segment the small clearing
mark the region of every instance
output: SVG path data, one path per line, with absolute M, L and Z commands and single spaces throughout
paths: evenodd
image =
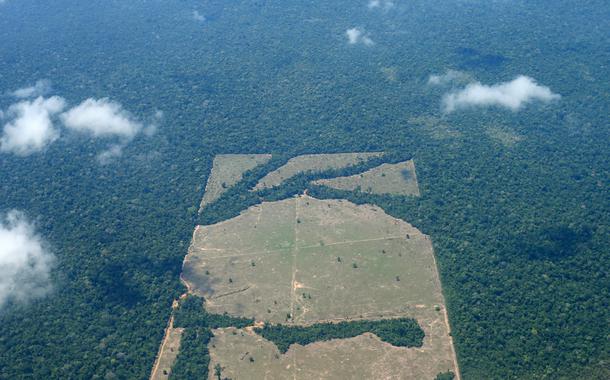
M 489 138 L 503 145 L 508 148 L 512 147 L 523 139 L 523 136 L 516 133 L 509 128 L 505 127 L 493 126 L 487 128 L 485 132 Z
M 210 204 L 219 199 L 222 194 L 241 180 L 244 173 L 268 162 L 271 158 L 271 154 L 224 154 L 215 156 L 211 173 L 208 179 L 203 199 L 201 203 L 199 212 L 203 211 L 206 205 Z
M 354 191 L 358 189 L 362 192 L 372 194 L 387 194 L 409 196 L 419 196 L 420 194 L 414 164 L 412 160 L 392 164 L 383 164 L 362 173 L 350 176 L 340 177 L 329 179 L 322 179 L 311 182 L 315 185 L 321 185 L 340 190 Z
M 285 181 L 299 174 L 308 172 L 317 173 L 333 169 L 339 169 L 363 163 L 372 158 L 379 157 L 384 154 L 380 152 L 375 152 L 371 153 L 349 153 L 327 154 L 319 154 L 303 155 L 292 158 L 284 165 L 276 170 L 269 173 L 258 182 L 253 190 L 259 190 L 267 188 L 272 188 L 280 185 Z
M 456 129 L 448 124 L 440 118 L 433 116 L 420 116 L 418 117 L 414 117 L 409 119 L 409 123 L 416 125 L 425 133 L 432 138 L 436 140 L 444 140 L 461 137 L 461 133 Z

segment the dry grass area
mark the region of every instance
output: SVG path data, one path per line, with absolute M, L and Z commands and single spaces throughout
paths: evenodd
M 372 153 L 349 153 L 327 154 L 317 154 L 297 156 L 289 160 L 286 164 L 274 171 L 269 173 L 258 182 L 253 190 L 260 190 L 266 188 L 272 188 L 280 185 L 285 181 L 301 173 L 310 172 L 322 172 L 327 170 L 344 168 L 362 163 L 372 158 L 379 157 L 384 154 L 380 152 Z
M 505 127 L 493 126 L 487 128 L 485 132 L 489 138 L 509 148 L 513 146 L 519 142 L 523 140 L 523 136 L 516 133 L 509 128 Z
M 362 173 L 350 176 L 340 177 L 329 179 L 322 179 L 311 182 L 316 185 L 321 185 L 341 190 L 353 191 L 357 189 L 365 193 L 374 194 L 388 194 L 410 196 L 408 195 L 416 196 L 420 195 L 415 169 L 414 162 L 411 160 L 393 164 L 383 164 Z
M 271 159 L 271 155 L 267 154 L 225 154 L 215 156 L 211 173 L 208 180 L 200 207 L 200 213 L 205 206 L 214 202 L 228 189 L 241 180 L 243 173 L 267 162 Z
M 304 347 L 294 346 L 283 357 L 271 343 L 247 331 L 221 330 L 210 347 L 214 364 L 219 363 L 227 369 L 224 375 L 234 379 L 284 379 L 288 373 L 290 378 L 388 378 L 433 379 L 438 372 L 456 368 L 441 288 L 431 243 L 428 237 L 406 222 L 392 217 L 379 208 L 371 205 L 358 205 L 342 200 L 320 200 L 305 196 L 274 202 L 268 202 L 252 207 L 233 219 L 209 226 L 199 226 L 195 231 L 189 253 L 185 259 L 182 276 L 190 291 L 206 298 L 205 308 L 210 312 L 249 317 L 266 322 L 303 325 L 326 321 L 412 317 L 417 319 L 426 335 L 423 348 L 412 349 L 394 347 L 366 334 L 350 339 L 316 343 Z M 247 355 L 254 355 L 254 361 L 248 360 Z
M 170 376 L 172 367 L 179 353 L 182 334 L 183 334 L 184 330 L 183 328 L 174 328 L 173 325 L 173 317 L 172 317 L 166 330 L 163 342 L 162 343 L 150 377 L 151 380 L 166 380 Z

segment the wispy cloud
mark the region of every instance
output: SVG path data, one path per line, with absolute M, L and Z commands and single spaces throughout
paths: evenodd
M 121 156 L 123 152 L 124 144 L 112 144 L 109 148 L 102 152 L 98 154 L 96 158 L 98 162 L 102 165 L 106 165 L 110 163 L 115 159 Z
M 107 98 L 97 99 L 89 98 L 77 106 L 61 114 L 60 117 L 63 123 L 68 128 L 80 132 L 87 133 L 95 137 L 120 137 L 128 140 L 131 139 L 143 129 L 143 124 L 138 121 L 118 103 L 110 100 Z
M 28 101 L 22 101 L 10 106 L 5 116 L 11 120 L 4 125 L 2 136 L 0 139 L 0 152 L 13 153 L 24 156 L 43 149 L 58 138 L 60 133 L 54 126 L 52 118 L 56 114 L 62 111 L 65 106 L 65 99 L 55 96 L 50 98 L 39 97 L 34 100 Z
M 51 89 L 51 82 L 47 80 L 39 80 L 32 86 L 21 88 L 17 90 L 13 91 L 11 95 L 18 98 L 29 98 L 41 96 L 45 95 L 49 93 Z
M 37 233 L 33 224 L 29 222 L 23 213 L 13 210 L 4 215 L 0 215 L 0 310 L 9 302 L 22 304 L 34 299 L 42 297 L 52 289 L 50 275 L 55 259 L 42 238 Z
M 433 85 L 445 85 L 460 82 L 466 81 L 470 79 L 470 75 L 460 71 L 449 69 L 444 74 L 436 75 L 430 75 L 428 80 L 428 84 Z
M 144 127 L 143 132 L 145 135 L 149 137 L 155 134 L 157 131 L 164 118 L 164 113 L 157 109 L 155 113 L 147 125 Z
M 369 0 L 368 5 L 367 5 L 369 9 L 379 9 L 388 10 L 394 7 L 395 6 L 395 2 L 390 0 Z
M 110 163 L 116 159 L 122 156 L 123 150 L 127 145 L 128 141 L 122 141 L 122 142 L 115 144 L 110 145 L 110 147 L 97 155 L 97 161 L 102 165 L 106 165 Z M 157 110 L 152 118 L 151 117 L 150 123 L 143 128 L 143 133 L 147 136 L 151 136 L 156 133 L 159 125 L 163 119 L 164 115 L 162 111 Z
M 539 85 L 532 78 L 525 76 L 520 76 L 511 81 L 489 86 L 481 84 L 480 82 L 471 83 L 461 90 L 451 92 L 445 95 L 442 102 L 444 111 L 449 113 L 463 108 L 497 106 L 507 108 L 517 112 L 524 104 L 535 101 L 548 102 L 559 99 L 560 95 L 553 93 L 548 87 Z
M 198 11 L 196 10 L 195 9 L 192 13 L 192 16 L 194 20 L 198 21 L 203 22 L 206 20 L 205 16 Z
M 359 28 L 355 27 L 353 28 L 347 29 L 345 34 L 348 40 L 348 44 L 357 44 L 361 43 L 367 46 L 370 46 L 374 44 L 373 40 L 370 38 L 369 34 Z

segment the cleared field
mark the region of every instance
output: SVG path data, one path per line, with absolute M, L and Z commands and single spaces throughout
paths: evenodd
M 384 154 L 380 152 L 372 153 L 349 153 L 327 154 L 317 154 L 297 156 L 291 159 L 284 165 L 276 170 L 269 173 L 258 182 L 253 190 L 258 190 L 275 187 L 280 185 L 285 181 L 301 173 L 310 172 L 322 172 L 327 170 L 344 168 L 362 163 L 372 158 L 379 157 Z
M 228 189 L 241 180 L 243 173 L 267 162 L 272 158 L 270 154 L 225 154 L 215 156 L 211 173 L 207 182 L 203 199 L 200 205 L 200 213 L 205 206 L 214 202 Z
M 306 323 L 355 317 L 373 312 L 379 317 L 400 315 L 407 305 L 432 305 L 442 303 L 431 244 L 428 238 L 406 222 L 390 217 L 379 208 L 370 205 L 358 206 L 347 201 L 323 200 L 302 196 L 281 201 L 264 203 L 249 209 L 237 217 L 214 225 L 198 227 L 184 264 L 182 278 L 193 292 L 206 298 L 206 307 L 210 312 L 225 313 L 279 323 Z
M 179 353 L 182 335 L 185 329 L 181 328 L 174 328 L 173 325 L 173 317 L 172 317 L 166 330 L 163 342 L 162 342 L 150 379 L 153 380 L 159 380 L 168 379 L 170 375 L 172 367 Z
M 350 176 L 316 180 L 311 183 L 317 185 L 321 185 L 341 190 L 353 191 L 357 189 L 365 193 L 376 194 L 411 195 L 416 196 L 420 195 L 414 164 L 412 160 L 392 164 L 383 164 L 362 173 Z
M 249 333 L 223 334 L 221 329 L 212 346 L 213 362 L 227 367 L 228 372 L 222 375 L 234 378 L 285 378 L 286 372 L 299 378 L 379 378 L 349 374 L 385 374 L 380 378 L 412 378 L 433 379 L 437 373 L 456 368 L 442 294 L 431 243 L 428 237 L 406 222 L 389 216 L 380 208 L 369 205 L 359 206 L 345 200 L 320 200 L 305 196 L 274 202 L 269 202 L 250 208 L 237 217 L 214 225 L 197 227 L 184 265 L 182 277 L 191 292 L 205 297 L 207 311 L 214 313 L 227 313 L 234 316 L 252 317 L 265 322 L 300 325 L 329 321 L 407 317 L 415 318 L 426 334 L 423 347 L 416 349 L 397 348 L 375 339 L 359 337 L 342 340 L 315 343 L 302 348 L 291 348 L 285 356 L 275 357 L 278 352 L 273 344 Z M 258 349 L 254 362 L 240 359 Z M 371 348 L 362 342 L 373 342 Z M 331 365 L 334 360 L 342 365 Z

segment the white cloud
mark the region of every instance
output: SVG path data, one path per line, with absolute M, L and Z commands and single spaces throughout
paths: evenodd
M 45 95 L 50 92 L 51 88 L 51 83 L 47 80 L 39 80 L 34 85 L 29 87 L 21 88 L 12 92 L 12 96 L 19 98 L 29 98 L 41 96 Z
M 505 82 L 490 86 L 484 85 L 478 82 L 472 83 L 461 90 L 448 93 L 443 97 L 443 105 L 444 111 L 448 113 L 463 108 L 474 107 L 497 106 L 508 108 L 514 111 L 518 110 L 525 104 L 536 100 L 544 102 L 549 102 L 560 98 L 560 95 L 553 93 L 548 87 L 539 85 L 531 78 L 524 76 L 520 76 L 509 82 Z
M 368 8 L 371 9 L 375 9 L 380 8 L 378 9 L 388 10 L 394 7 L 395 5 L 394 1 L 388 0 L 370 0 L 368 3 Z
M 164 115 L 163 111 L 157 110 L 153 116 L 152 119 L 148 125 L 144 128 L 143 133 L 147 136 L 149 137 L 155 134 L 161 123 L 163 121 Z
M 192 13 L 192 15 L 193 19 L 197 21 L 204 22 L 206 19 L 204 15 L 202 15 L 199 11 L 195 10 Z
M 44 296 L 51 290 L 50 273 L 54 263 L 54 257 L 49 251 L 44 241 L 36 232 L 34 227 L 25 217 L 23 213 L 13 210 L 4 215 L 0 216 L 0 309 L 9 302 L 22 303 Z
M 5 119 L 5 124 L 0 137 L 0 152 L 17 154 L 24 156 L 42 150 L 60 137 L 60 129 L 55 127 L 54 122 L 56 118 L 60 120 L 64 127 L 79 133 L 83 133 L 95 138 L 115 138 L 120 139 L 117 143 L 98 155 L 98 160 L 103 163 L 107 163 L 116 157 L 120 156 L 124 147 L 140 132 L 151 137 L 156 131 L 163 118 L 163 111 L 158 111 L 148 120 L 147 125 L 141 122 L 119 104 L 107 98 L 97 99 L 90 98 L 64 112 L 67 104 L 63 98 L 56 96 L 48 98 L 39 96 L 35 99 L 29 100 L 22 100 L 10 106 L 6 112 L 0 111 L 0 120 Z M 14 91 L 11 95 L 18 97 L 28 97 L 48 91 L 50 85 L 48 81 L 39 81 L 33 86 Z
M 106 150 L 98 154 L 96 158 L 101 165 L 106 165 L 112 162 L 116 158 L 120 157 L 123 151 L 124 145 L 119 144 L 112 145 Z
M 88 133 L 95 137 L 119 137 L 130 140 L 142 130 L 143 126 L 139 121 L 135 120 L 131 114 L 123 109 L 120 104 L 105 98 L 97 100 L 98 99 L 89 98 L 76 107 L 74 107 L 60 115 L 62 121 L 67 128 L 80 132 Z
M 43 149 L 59 137 L 59 131 L 54 128 L 52 117 L 63 110 L 65 106 L 65 102 L 63 98 L 55 96 L 50 98 L 39 97 L 31 101 L 23 101 L 10 106 L 5 116 L 13 119 L 4 126 L 2 137 L 0 137 L 0 152 L 6 152 L 24 156 Z
M 367 36 L 363 36 L 361 40 L 364 45 L 371 46 L 375 43 Z
M 460 71 L 448 69 L 445 74 L 437 75 L 430 75 L 428 80 L 428 84 L 433 85 L 444 85 L 456 82 L 464 81 L 469 79 L 470 77 L 469 75 Z
M 360 35 L 361 37 L 362 33 L 359 29 L 355 28 L 351 28 L 346 31 L 346 35 L 350 44 L 355 44 L 359 41 Z
M 368 33 L 365 32 L 359 28 L 351 28 L 346 30 L 346 35 L 349 44 L 356 44 L 361 43 L 365 45 L 370 46 L 374 44 Z

